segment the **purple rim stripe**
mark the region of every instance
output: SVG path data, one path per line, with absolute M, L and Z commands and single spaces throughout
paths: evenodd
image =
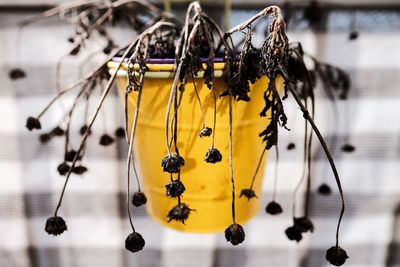
M 166 58 L 162 59 L 149 59 L 148 62 L 150 64 L 173 64 L 175 63 L 175 59 L 171 58 Z M 214 58 L 214 62 L 223 62 L 223 58 L 221 58 L 217 57 L 219 58 Z M 121 57 L 115 57 L 111 60 L 114 61 L 119 62 L 121 61 Z M 203 63 L 207 62 L 208 58 L 201 58 L 201 60 Z M 125 58 L 124 62 L 127 62 L 128 60 L 128 58 Z

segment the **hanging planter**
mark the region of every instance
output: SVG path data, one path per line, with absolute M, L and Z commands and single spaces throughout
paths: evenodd
M 85 77 L 70 86 L 59 91 L 56 97 L 36 117 L 28 117 L 26 127 L 30 130 L 41 129 L 41 118 L 55 101 L 70 91 L 77 90 L 76 98 L 65 117 L 65 130 L 59 127 L 41 135 L 41 140 L 46 142 L 56 136 L 65 136 L 65 157 L 58 167 L 59 174 L 67 176 L 53 216 L 47 219 L 45 229 L 48 234 L 59 235 L 68 229 L 64 219 L 58 215 L 71 174 L 82 174 L 88 170 L 82 163 L 87 142 L 93 125 L 115 81 L 125 110 L 125 129 L 118 129 L 117 136 L 125 137 L 128 143 L 127 164 L 127 212 L 132 231 L 125 240 L 125 248 L 132 252 L 140 251 L 145 245 L 144 239 L 134 226 L 131 209 L 145 205 L 149 214 L 160 223 L 180 230 L 194 232 L 224 232 L 227 241 L 236 246 L 246 240 L 243 224 L 259 211 L 264 162 L 273 146 L 278 154 L 278 131 L 287 129 L 287 119 L 282 101 L 291 95 L 299 107 L 305 120 L 305 163 L 308 170 L 299 184 L 307 181 L 306 203 L 303 216 L 297 218 L 293 207 L 293 225 L 285 230 L 288 239 L 300 242 L 303 234 L 313 231 L 314 226 L 308 214 L 311 178 L 311 139 L 314 132 L 327 156 L 342 200 L 336 233 L 336 244 L 326 251 L 326 259 L 333 265 L 343 265 L 348 255 L 339 245 L 339 230 L 345 207 L 340 179 L 331 155 L 314 121 L 314 89 L 318 76 L 326 88 L 338 91 L 344 96 L 350 86 L 347 75 L 339 69 L 309 57 L 314 62 L 315 70 L 309 70 L 304 62 L 305 54 L 300 44 L 289 44 L 281 11 L 277 6 L 267 7 L 253 17 L 224 33 L 196 1 L 189 5 L 184 23 L 146 2 L 119 0 L 83 4 L 79 2 L 59 6 L 35 18 L 24 21 L 25 25 L 44 17 L 60 14 L 74 17 L 76 35 L 68 55 L 76 55 L 95 31 L 108 41 L 104 51 L 107 56 L 103 62 Z M 87 103 L 97 87 L 102 90 L 96 107 L 81 129 L 82 138 L 79 147 L 73 148 L 69 141 L 71 119 L 79 102 Z M 114 44 L 105 28 L 119 20 L 129 22 L 139 35 L 125 45 Z M 261 48 L 255 48 L 252 43 L 252 27 L 261 17 L 270 16 L 267 36 Z M 266 212 L 272 215 L 281 214 L 282 208 L 275 200 L 275 191 L 272 200 L 266 207 Z M 105 146 L 113 143 L 114 138 L 105 132 L 98 143 Z M 233 44 L 232 35 L 239 32 L 243 33 L 243 40 L 238 44 Z M 132 170 L 137 182 L 136 192 L 131 192 Z M 142 22 L 143 16 L 135 15 L 137 9 L 144 13 L 148 20 Z M 107 85 L 99 87 L 105 80 Z M 306 125 L 311 125 L 312 133 Z
M 169 219 L 168 213 L 176 204 L 176 200 L 166 195 L 166 186 L 171 182 L 169 176 L 160 168 L 156 168 L 167 153 L 165 146 L 165 131 L 164 126 L 166 109 L 174 74 L 174 64 L 168 64 L 174 60 L 152 60 L 160 64 L 147 64 L 148 70 L 145 75 L 134 148 L 135 157 L 138 163 L 145 193 L 147 197 L 146 209 L 149 215 L 164 225 L 180 230 L 192 232 L 214 232 L 223 231 L 232 220 L 230 207 L 232 202 L 230 173 L 229 168 L 229 124 L 228 99 L 218 97 L 216 103 L 216 126 L 214 130 L 211 128 L 214 122 L 214 100 L 213 93 L 204 82 L 203 73 L 199 73 L 197 77 L 187 83 L 178 114 L 178 130 L 180 155 L 185 159 L 185 164 L 181 169 L 181 180 L 186 188 L 181 200 L 194 209 L 184 224 L 179 221 Z M 268 123 L 268 119 L 260 119 L 259 113 L 264 107 L 263 93 L 269 81 L 265 75 L 255 83 L 251 85 L 249 97 L 254 100 L 247 102 L 233 102 L 233 148 L 233 163 L 235 167 L 236 186 L 236 219 L 238 223 L 243 224 L 259 212 L 261 199 L 257 197 L 250 201 L 245 197 L 241 196 L 241 190 L 250 186 L 253 173 L 257 168 L 258 162 L 253 155 L 261 155 L 265 148 L 258 135 Z M 218 96 L 227 90 L 227 83 L 222 79 L 225 63 L 214 63 L 215 75 L 215 94 Z M 116 81 L 120 96 L 123 101 L 128 82 L 127 75 L 127 64 L 124 64 L 118 72 Z M 131 129 L 138 94 L 130 94 L 128 100 L 129 128 Z M 252 187 L 256 196 L 260 196 L 264 165 L 262 165 L 256 175 L 255 183 Z M 216 162 L 209 162 L 205 160 L 207 152 L 211 147 L 218 148 L 222 158 Z M 120 58 L 108 63 L 110 74 L 114 73 Z M 210 135 L 215 135 L 213 145 L 211 136 L 204 136 L 204 130 L 210 125 Z M 284 79 L 278 79 L 276 88 L 282 88 Z

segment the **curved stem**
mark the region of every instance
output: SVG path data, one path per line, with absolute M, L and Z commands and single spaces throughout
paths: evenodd
M 85 144 L 91 130 L 91 128 L 100 110 L 105 99 L 108 94 L 113 83 L 117 75 L 118 70 L 120 69 L 122 65 L 124 60 L 130 52 L 136 42 L 136 38 L 127 48 L 122 56 L 122 60 L 118 65 L 115 71 L 111 76 L 107 83 L 106 87 L 104 88 L 101 96 L 98 103 L 95 111 L 91 118 L 90 122 L 84 135 L 82 138 L 80 145 L 75 156 L 73 160 L 70 168 L 67 174 L 61 194 L 55 210 L 55 216 L 57 216 L 58 211 L 61 205 L 69 179 L 79 157 L 81 153 L 85 146 Z
M 339 240 L 339 234 L 340 226 L 343 216 L 345 210 L 345 206 L 344 195 L 341 183 L 335 164 L 327 146 L 315 123 L 311 117 L 308 111 L 301 101 L 301 100 L 296 91 L 290 86 L 289 85 L 289 89 L 303 113 L 304 118 L 309 122 L 317 137 L 322 147 L 331 166 L 332 171 L 341 197 L 341 203 L 342 205 L 339 217 L 338 222 L 336 233 L 336 246 L 338 246 Z

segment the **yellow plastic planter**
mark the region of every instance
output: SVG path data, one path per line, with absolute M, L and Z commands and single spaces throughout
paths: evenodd
M 185 165 L 181 170 L 181 179 L 186 188 L 181 200 L 193 210 L 185 224 L 174 221 L 168 222 L 167 214 L 177 203 L 177 199 L 166 197 L 165 186 L 170 181 L 170 175 L 162 171 L 160 163 L 167 154 L 165 143 L 165 119 L 166 109 L 171 87 L 174 66 L 170 64 L 153 65 L 148 64 L 150 70 L 146 73 L 134 146 L 134 153 L 142 182 L 148 201 L 146 205 L 148 214 L 159 223 L 178 230 L 203 233 L 224 231 L 232 222 L 231 211 L 231 184 L 229 166 L 229 120 L 228 97 L 217 98 L 217 125 L 215 139 L 215 146 L 221 153 L 223 157 L 221 162 L 215 164 L 205 163 L 204 158 L 207 151 L 211 146 L 211 137 L 199 138 L 199 132 L 202 126 L 202 116 L 191 81 L 186 86 L 181 106 L 178 115 L 178 145 L 180 153 L 185 159 Z M 236 217 L 238 223 L 243 224 L 256 215 L 260 208 L 260 198 L 254 198 L 249 201 L 244 197 L 239 198 L 241 190 L 249 187 L 260 156 L 264 147 L 258 134 L 264 129 L 269 122 L 269 116 L 262 118 L 258 115 L 264 106 L 263 93 L 269 82 L 268 77 L 263 77 L 251 86 L 251 102 L 233 102 L 233 161 L 236 191 Z M 201 74 L 194 81 L 200 96 L 205 114 L 206 126 L 213 128 L 213 96 L 211 91 L 205 86 Z M 215 63 L 215 71 L 216 81 L 215 86 L 217 95 L 224 91 L 227 86 L 221 77 L 224 63 Z M 117 77 L 117 84 L 120 96 L 123 100 L 127 84 L 126 65 L 122 65 Z M 138 93 L 134 92 L 129 95 L 129 122 L 132 123 Z M 260 197 L 264 165 L 259 170 L 254 187 L 255 193 Z M 111 73 L 115 72 L 118 63 L 109 61 L 108 66 Z M 283 80 L 279 78 L 277 88 L 282 88 Z

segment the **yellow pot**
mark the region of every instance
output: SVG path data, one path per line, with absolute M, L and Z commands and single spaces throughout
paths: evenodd
M 215 134 L 215 147 L 222 153 L 222 161 L 215 164 L 206 163 L 204 159 L 206 152 L 211 146 L 211 137 L 199 138 L 199 132 L 202 127 L 202 116 L 191 80 L 186 86 L 178 116 L 178 148 L 186 163 L 181 170 L 181 180 L 184 184 L 186 189 L 182 196 L 182 201 L 194 210 L 184 224 L 174 221 L 168 222 L 167 214 L 177 203 L 177 199 L 166 197 L 165 185 L 170 181 L 170 175 L 162 170 L 160 163 L 167 154 L 165 143 L 165 115 L 173 77 L 173 65 L 169 64 L 155 65 L 149 64 L 150 71 L 146 72 L 134 146 L 135 159 L 139 170 L 145 193 L 148 199 L 146 206 L 148 214 L 155 220 L 164 225 L 179 230 L 190 232 L 217 232 L 225 230 L 232 222 L 231 209 L 231 180 L 229 168 L 229 120 L 228 97 L 217 98 L 217 126 Z M 249 187 L 264 145 L 258 135 L 266 126 L 269 122 L 269 116 L 262 118 L 258 115 L 264 106 L 263 93 L 267 86 L 269 81 L 267 77 L 263 77 L 251 86 L 251 102 L 233 102 L 233 159 L 236 193 L 236 219 L 238 223 L 243 224 L 256 215 L 260 208 L 260 198 L 254 198 L 249 201 L 245 197 L 239 198 L 241 190 Z M 204 109 L 206 126 L 213 128 L 213 98 L 212 91 L 205 85 L 200 73 L 199 77 L 194 80 Z M 226 90 L 227 86 L 221 77 L 224 63 L 215 63 L 215 70 L 216 81 L 215 88 L 217 95 Z M 117 85 L 120 96 L 123 100 L 127 84 L 126 65 L 123 65 L 117 75 Z M 137 92 L 131 92 L 128 102 L 129 121 L 131 124 L 136 104 Z M 257 196 L 261 196 L 261 188 L 265 164 L 259 170 L 253 189 Z M 112 74 L 119 63 L 109 61 L 108 66 Z M 277 79 L 277 88 L 282 88 L 283 80 Z

